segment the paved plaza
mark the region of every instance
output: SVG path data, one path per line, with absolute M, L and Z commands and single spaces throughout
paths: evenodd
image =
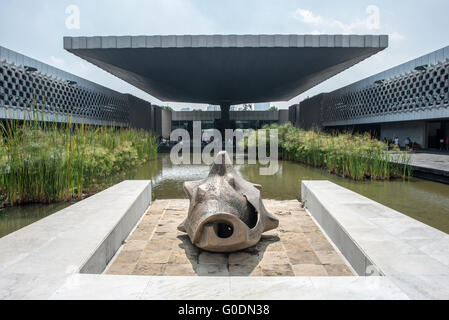
M 420 167 L 438 170 L 449 172 L 449 153 L 411 153 L 411 165 L 418 167 Z
M 203 251 L 192 245 L 188 236 L 177 230 L 177 226 L 186 218 L 189 204 L 189 200 L 161 200 L 153 203 L 150 209 L 106 272 L 110 275 L 180 276 L 316 276 L 352 276 L 353 274 L 308 214 L 301 207 L 299 201 L 265 201 L 266 208 L 280 219 L 280 229 L 266 233 L 256 246 L 240 252 L 229 254 L 216 254 Z

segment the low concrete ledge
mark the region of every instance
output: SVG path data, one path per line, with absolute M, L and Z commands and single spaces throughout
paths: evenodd
M 48 299 L 72 274 L 83 273 L 101 273 L 105 268 L 139 220 L 145 213 L 151 202 L 151 181 L 125 181 L 117 185 L 35 223 L 5 237 L 0 240 L 0 299 Z
M 384 277 L 270 277 L 167 277 L 84 275 L 77 274 L 70 277 L 67 281 L 51 298 L 57 300 L 96 300 L 100 299 L 113 300 L 265 300 L 408 300 L 407 296 L 388 279 Z
M 351 191 L 327 181 L 303 181 L 302 188 L 302 199 L 307 210 L 316 220 L 360 276 L 383 275 L 393 282 L 409 297 L 413 299 L 449 299 L 449 235 L 442 232 Z
M 442 170 L 434 168 L 421 166 L 411 165 L 414 177 L 432 181 L 441 183 L 445 184 L 449 184 L 449 171 Z

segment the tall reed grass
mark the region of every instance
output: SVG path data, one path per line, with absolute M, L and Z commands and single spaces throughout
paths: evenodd
M 311 166 L 325 168 L 330 172 L 338 175 L 356 180 L 372 179 L 373 180 L 385 180 L 395 178 L 401 178 L 405 179 L 411 176 L 410 158 L 409 154 L 398 149 L 389 152 L 388 146 L 384 143 L 374 138 L 368 133 L 364 134 L 342 133 L 326 133 L 315 130 L 305 131 L 292 126 L 290 123 L 282 126 L 274 125 L 267 128 L 278 129 L 279 133 L 279 141 L 280 153 L 285 160 L 297 161 Z
M 29 203 L 46 203 L 76 199 L 80 199 L 101 187 L 102 182 L 112 175 L 122 170 L 142 164 L 157 156 L 157 138 L 148 132 L 125 128 L 119 128 L 112 126 L 90 126 L 72 123 L 71 118 L 64 124 L 48 123 L 41 121 L 36 116 L 21 121 L 9 120 L 0 123 L 0 207 Z

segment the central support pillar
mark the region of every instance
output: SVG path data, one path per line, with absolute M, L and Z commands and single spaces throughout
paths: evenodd
M 219 124 L 219 129 L 221 133 L 223 141 L 225 140 L 225 130 L 228 129 L 232 129 L 232 127 L 230 119 L 230 105 L 224 104 L 225 105 L 220 105 L 221 111 L 221 118 Z

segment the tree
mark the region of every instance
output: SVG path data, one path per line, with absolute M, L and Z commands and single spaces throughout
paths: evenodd
M 165 110 L 172 111 L 173 112 L 174 111 L 172 107 L 168 106 L 161 106 L 161 108 Z
M 268 111 L 278 111 L 278 108 L 276 106 L 272 106 Z

